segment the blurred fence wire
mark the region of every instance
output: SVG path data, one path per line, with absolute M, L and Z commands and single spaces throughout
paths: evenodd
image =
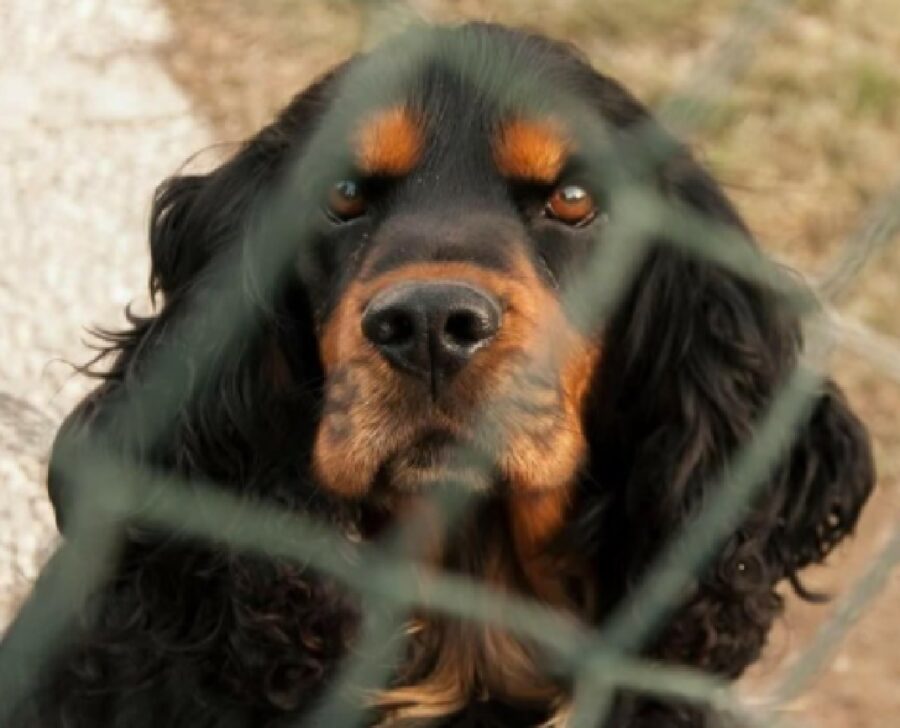
M 591 630 L 542 605 L 457 576 L 423 569 L 414 555 L 423 534 L 402 521 L 391 536 L 376 545 L 352 543 L 313 518 L 246 501 L 206 484 L 144 469 L 122 457 L 123 444 L 149 442 L 169 427 L 191 390 L 254 319 L 281 271 L 296 263 L 298 241 L 310 240 L 316 208 L 298 209 L 293 200 L 314 199 L 348 166 L 339 142 L 361 110 L 390 94 L 432 39 L 426 29 L 407 37 L 386 60 L 380 55 L 353 71 L 289 180 L 258 215 L 234 254 L 224 259 L 191 301 L 192 311 L 147 362 L 141 385 L 118 403 L 112 426 L 89 442 L 78 440 L 61 445 L 72 480 L 87 483 L 73 513 L 70 534 L 45 567 L 32 594 L 8 631 L 0 655 L 0 725 L 33 685 L 41 665 L 68 642 L 74 620 L 112 568 L 128 522 L 154 524 L 239 549 L 298 560 L 338 579 L 362 595 L 367 612 L 358 644 L 308 725 L 355 726 L 362 718 L 360 696 L 386 683 L 405 646 L 398 629 L 411 609 L 421 608 L 502 627 L 543 648 L 574 676 L 577 686 L 569 723 L 579 728 L 599 725 L 615 690 L 623 689 L 709 704 L 732 714 L 742 726 L 789 725 L 778 709 L 801 692 L 855 620 L 882 588 L 890 570 L 900 559 L 900 528 L 859 580 L 841 599 L 834 615 L 767 699 L 754 707 L 743 703 L 725 682 L 700 672 L 643 661 L 636 655 L 655 626 L 737 523 L 810 405 L 829 354 L 838 345 L 855 350 L 890 377 L 900 379 L 900 342 L 881 339 L 826 308 L 856 277 L 869 258 L 895 238 L 900 227 L 900 186 L 894 188 L 873 208 L 827 274 L 809 286 L 799 284 L 743 245 L 722 245 L 722 237 L 737 235 L 670 206 L 625 174 L 610 180 L 610 171 L 629 167 L 601 163 L 616 154 L 658 156 L 671 152 L 651 132 L 638 136 L 639 148 L 622 151 L 601 142 L 589 150 L 595 175 L 618 191 L 604 239 L 584 273 L 564 293 L 573 310 L 595 324 L 610 314 L 648 252 L 647 240 L 662 229 L 673 244 L 772 287 L 794 301 L 805 315 L 807 357 L 783 386 L 748 442 L 735 454 L 709 502 L 666 550 L 600 632 Z M 704 127 L 715 99 L 721 98 L 751 62 L 756 45 L 787 3 L 776 0 L 754 0 L 741 7 L 704 64 L 659 110 L 663 119 L 682 132 Z M 501 71 L 471 77 L 484 91 L 521 104 L 535 104 L 536 82 L 508 77 Z M 538 104 L 562 107 L 577 120 L 584 138 L 604 140 L 604 131 L 574 99 L 540 88 Z M 446 522 L 462 516 L 468 499 L 450 487 L 434 496 Z M 470 72 L 464 53 L 447 60 Z M 454 455 L 462 462 L 478 462 L 463 448 Z

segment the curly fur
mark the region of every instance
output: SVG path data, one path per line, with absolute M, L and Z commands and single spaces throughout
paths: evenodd
M 344 65 L 303 93 L 224 164 L 208 174 L 176 176 L 159 186 L 150 224 L 151 290 L 162 302 L 157 314 L 131 318 L 128 331 L 105 334 L 110 365 L 96 389 L 63 424 L 59 441 L 77 432 L 97 433 L 114 450 L 164 472 L 201 477 L 250 500 L 262 500 L 324 519 L 345 532 L 366 529 L 368 503 L 346 500 L 318 486 L 310 463 L 327 375 L 317 349 L 321 311 L 341 289 L 326 250 L 312 279 L 283 275 L 273 298 L 263 306 L 251 296 L 241 303 L 248 324 L 233 341 L 177 342 L 178 323 L 202 309 L 205 276 L 232 253 L 256 208 L 305 148 L 318 118 L 332 102 Z M 601 335 L 602 355 L 595 368 L 582 413 L 588 456 L 578 473 L 556 547 L 586 582 L 595 602 L 580 615 L 598 625 L 628 595 L 654 558 L 703 505 L 716 475 L 752 429 L 795 364 L 801 347 L 798 320 L 773 291 L 678 251 L 660 237 Z M 33 695 L 20 706 L 13 725 L 33 728 L 287 726 L 310 712 L 355 642 L 363 606 L 351 589 L 292 561 L 252 556 L 133 523 L 113 575 L 89 603 L 72 647 L 45 669 Z M 825 383 L 804 425 L 737 528 L 647 644 L 646 654 L 734 679 L 758 658 L 783 602 L 775 588 L 787 579 L 807 598 L 798 577 L 803 567 L 821 562 L 854 527 L 874 482 L 868 436 L 835 384 Z M 450 726 L 525 726 L 550 721 L 568 693 L 565 681 L 543 675 L 531 647 L 488 636 L 476 657 L 473 639 L 446 636 L 473 630 L 450 620 L 435 620 L 438 627 L 414 641 L 408 664 L 398 669 L 390 704 L 395 710 L 405 694 L 437 689 L 427 679 L 451 663 L 448 701 L 437 709 L 397 713 L 433 717 L 419 724 Z M 488 24 L 441 32 L 447 44 L 459 35 L 477 39 L 486 49 L 510 47 L 523 75 L 532 64 L 545 64 L 571 85 L 619 135 L 651 122 L 647 111 L 614 81 L 593 71 L 567 46 Z M 751 238 L 716 183 L 674 141 L 671 154 L 658 161 L 651 184 L 669 199 Z M 148 414 L 111 429 L 109 412 L 148 382 L 148 361 L 163 344 L 185 350 L 158 394 L 183 404 L 163 421 Z M 622 694 L 607 725 L 613 728 L 700 728 L 711 719 L 696 707 Z M 499 580 L 527 592 L 504 527 L 497 526 L 497 546 L 473 546 L 455 567 L 490 578 L 490 563 L 498 563 Z M 91 484 L 74 481 L 54 458 L 48 484 L 62 534 L 66 534 L 71 503 Z M 489 677 L 518 659 L 520 670 L 511 700 Z M 554 279 L 564 279 L 567 263 L 552 249 L 540 261 Z M 195 368 L 198 349 L 214 355 L 214 368 L 201 378 Z M 373 708 L 370 725 L 391 718 Z

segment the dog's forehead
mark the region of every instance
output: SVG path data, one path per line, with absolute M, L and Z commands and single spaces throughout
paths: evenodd
M 467 179 L 483 177 L 489 171 L 491 177 L 548 184 L 557 180 L 575 147 L 573 138 L 563 118 L 557 114 L 506 105 L 472 81 L 455 76 L 441 68 L 429 67 L 415 79 L 400 98 L 368 110 L 354 127 L 350 142 L 358 171 L 364 176 L 403 177 L 414 171 L 449 172 L 449 168 L 464 171 Z

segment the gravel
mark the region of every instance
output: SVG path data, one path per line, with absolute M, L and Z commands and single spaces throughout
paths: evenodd
M 187 97 L 163 70 L 162 54 L 173 33 L 166 14 L 155 0 L 8 0 L 0 5 L 0 46 L 5 49 L 0 74 L 0 350 L 0 631 L 7 624 L 55 542 L 55 528 L 44 485 L 47 452 L 57 425 L 91 384 L 73 372 L 71 363 L 83 363 L 90 357 L 85 326 L 121 326 L 123 306 L 132 300 L 139 310 L 147 308 L 146 216 L 153 187 L 195 151 L 209 144 L 210 133 L 194 112 Z

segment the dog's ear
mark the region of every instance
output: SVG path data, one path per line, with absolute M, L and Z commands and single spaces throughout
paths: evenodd
M 48 484 L 60 528 L 79 489 L 71 473 L 71 456 L 79 457 L 79 443 L 93 443 L 139 464 L 227 481 L 251 458 L 276 447 L 273 434 L 288 430 L 274 421 L 283 414 L 277 409 L 288 401 L 307 413 L 290 421 L 306 422 L 314 408 L 306 401 L 298 405 L 296 392 L 284 393 L 292 377 L 306 386 L 316 379 L 316 371 L 288 371 L 292 368 L 315 368 L 318 356 L 308 302 L 300 281 L 283 275 L 261 306 L 258 291 L 247 292 L 242 279 L 246 257 L 227 255 L 237 251 L 253 215 L 303 149 L 323 111 L 327 108 L 345 63 L 297 96 L 272 123 L 245 142 L 230 159 L 208 173 L 176 175 L 158 186 L 152 207 L 149 234 L 151 268 L 150 287 L 159 309 L 145 318 L 128 313 L 129 328 L 116 332 L 103 332 L 103 360 L 112 362 L 98 387 L 69 415 L 57 435 L 51 456 Z M 216 306 L 207 294 L 206 271 L 218 261 L 239 258 L 242 266 L 233 284 L 224 287 L 230 300 L 241 302 L 241 335 L 222 342 L 198 326 L 192 340 L 185 340 L 177 325 L 182 319 L 206 315 L 203 306 Z M 169 350 L 166 378 L 155 377 L 152 392 L 146 392 L 154 352 Z M 200 368 L 198 350 L 211 352 L 212 365 Z M 164 401 L 171 404 L 164 416 L 149 405 Z M 301 443 L 303 438 L 295 422 L 292 433 Z M 135 404 L 133 393 L 142 392 L 142 405 Z M 288 340 L 291 350 L 280 345 Z
M 779 479 L 769 493 L 771 500 L 761 504 L 775 524 L 770 546 L 773 560 L 780 560 L 786 576 L 790 577 L 801 595 L 807 596 L 796 577 L 796 571 L 810 564 L 821 562 L 845 536 L 853 531 L 863 506 L 871 493 L 875 479 L 875 469 L 868 434 L 863 424 L 850 408 L 844 395 L 834 383 L 829 381 L 816 401 L 806 426 L 801 429 L 786 463 L 776 475 Z
M 594 480 L 606 492 L 602 506 L 586 507 L 581 532 L 596 547 L 601 570 L 604 552 L 619 555 L 601 576 L 617 595 L 625 594 L 655 556 L 711 498 L 710 488 L 728 473 L 728 460 L 746 443 L 797 363 L 801 346 L 799 321 L 784 299 L 771 288 L 740 277 L 718 265 L 679 250 L 661 235 L 604 333 L 604 360 L 593 395 L 591 452 Z M 746 517 L 698 580 L 694 596 L 686 595 L 682 621 L 675 620 L 667 654 L 721 671 L 738 671 L 756 656 L 779 604 L 773 586 L 785 576 L 796 582 L 796 570 L 823 558 L 853 527 L 873 485 L 872 457 L 866 432 L 834 385 L 828 381 L 818 395 L 793 444 L 785 448 L 759 495 L 746 508 Z M 738 234 L 720 243 L 754 245 L 742 222 L 714 181 L 685 152 L 662 173 L 662 193 L 672 203 Z
M 211 251 L 206 249 L 209 244 L 201 234 L 200 198 L 212 175 L 182 175 L 167 179 L 157 188 L 151 209 L 149 239 L 151 267 L 150 288 L 152 296 L 158 293 L 170 297 L 189 283 L 210 257 Z

